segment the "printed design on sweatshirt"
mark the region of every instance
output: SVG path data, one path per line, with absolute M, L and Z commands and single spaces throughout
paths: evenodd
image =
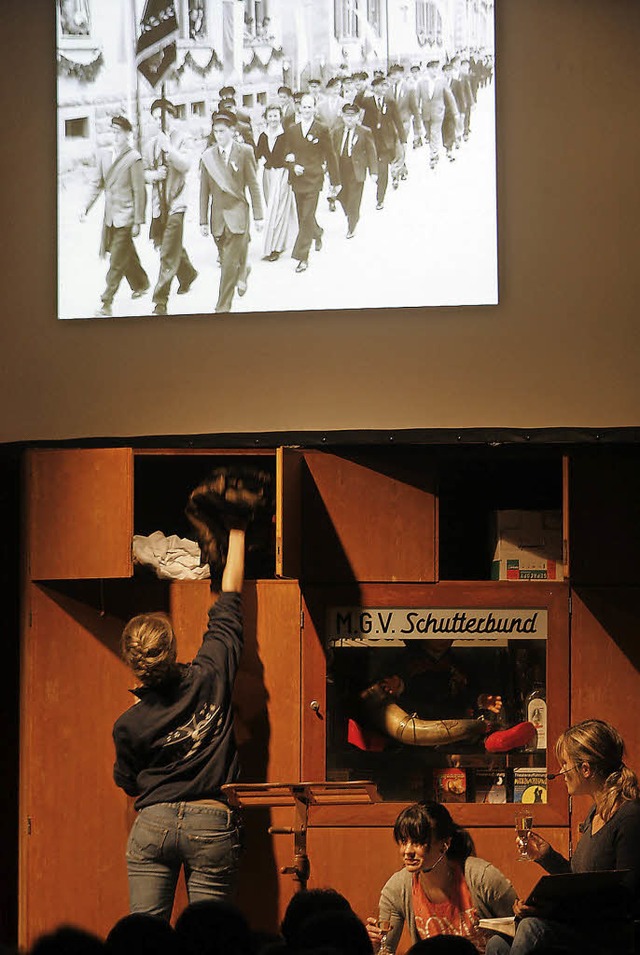
M 160 746 L 165 750 L 172 748 L 174 758 L 186 759 L 196 754 L 203 746 L 208 745 L 219 731 L 221 722 L 221 706 L 210 703 L 204 703 L 196 713 L 192 715 L 188 722 L 178 727 L 160 741 Z

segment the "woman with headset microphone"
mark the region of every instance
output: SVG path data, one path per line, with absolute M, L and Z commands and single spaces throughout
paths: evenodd
M 487 933 L 477 925 L 479 919 L 512 915 L 516 893 L 508 879 L 490 863 L 475 856 L 473 843 L 468 833 L 454 822 L 444 805 L 434 802 L 420 802 L 403 809 L 394 823 L 393 835 L 401 853 L 403 869 L 393 874 L 382 889 L 379 904 L 379 918 L 367 918 L 366 927 L 374 948 L 394 952 L 406 923 L 412 943 L 438 935 L 454 935 L 469 938 L 481 953 L 485 951 Z
M 632 915 L 640 915 L 640 790 L 636 774 L 623 762 L 624 742 L 617 730 L 604 720 L 588 719 L 571 726 L 557 739 L 556 750 L 561 770 L 547 778 L 563 777 L 569 795 L 590 795 L 594 803 L 580 828 L 582 834 L 570 862 L 557 852 L 536 832 L 529 833 L 526 846 L 527 858 L 538 863 L 549 873 L 626 870 Z M 516 900 L 514 910 L 518 922 L 515 938 L 493 936 L 487 948 L 487 955 L 532 955 L 552 947 L 554 952 L 581 953 L 619 950 L 611 933 L 617 925 L 606 921 L 608 913 L 603 905 L 593 912 L 584 911 L 581 920 L 560 921 L 545 917 L 545 913 Z

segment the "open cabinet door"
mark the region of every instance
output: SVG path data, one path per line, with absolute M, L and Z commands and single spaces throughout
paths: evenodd
M 302 518 L 301 487 L 304 456 L 299 449 L 279 447 L 276 454 L 276 576 L 297 579 L 301 577 L 301 524 Z
M 26 476 L 28 576 L 32 579 L 85 579 L 127 577 L 132 575 L 133 497 L 133 457 L 131 449 L 49 449 L 29 451 L 26 456 Z

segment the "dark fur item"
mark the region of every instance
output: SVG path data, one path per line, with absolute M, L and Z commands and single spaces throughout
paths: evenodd
M 272 477 L 267 472 L 246 466 L 228 466 L 215 469 L 210 476 L 191 492 L 185 510 L 186 515 L 196 532 L 201 551 L 202 562 L 210 565 L 212 580 L 221 575 L 227 557 L 229 530 L 233 528 L 247 529 L 252 524 L 261 525 L 265 523 L 271 524 L 273 508 Z M 251 540 L 248 534 L 247 551 L 260 544 Z

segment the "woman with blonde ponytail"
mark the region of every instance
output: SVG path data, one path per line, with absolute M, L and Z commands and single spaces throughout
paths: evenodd
M 548 873 L 628 870 L 628 885 L 631 895 L 632 915 L 640 917 L 640 789 L 637 776 L 624 762 L 624 741 L 614 726 L 602 720 L 588 719 L 569 727 L 558 739 L 555 750 L 561 769 L 556 775 L 564 779 L 568 795 L 590 795 L 594 803 L 580 828 L 582 835 L 570 861 L 555 850 L 535 831 L 528 836 L 527 858 L 539 863 Z M 520 919 L 514 940 L 495 935 L 487 947 L 487 955 L 528 955 L 552 948 L 554 952 L 603 953 L 602 931 L 608 932 L 606 911 L 597 911 L 591 920 L 587 914 L 580 925 L 559 922 L 539 917 L 537 912 L 517 899 L 513 910 Z M 606 940 L 612 951 L 618 950 L 610 935 Z

